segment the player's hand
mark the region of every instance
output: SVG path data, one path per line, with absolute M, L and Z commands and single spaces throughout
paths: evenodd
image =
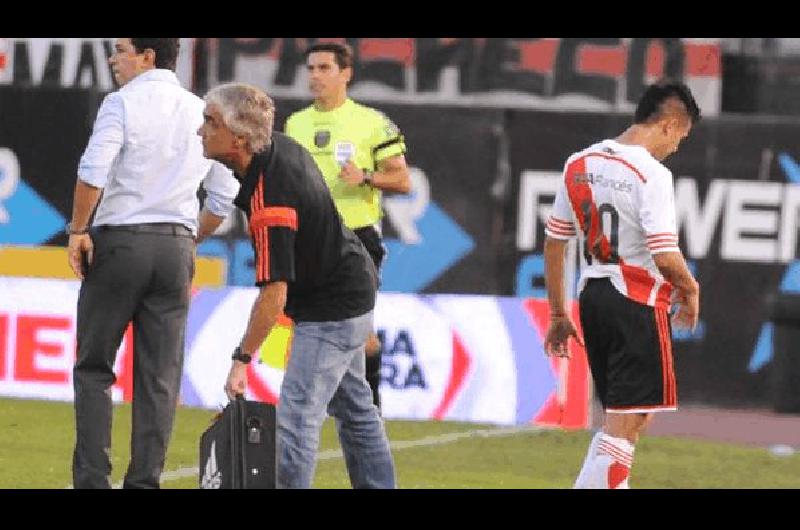
M 225 386 L 225 392 L 229 399 L 234 400 L 236 396 L 245 392 L 247 385 L 247 365 L 239 361 L 233 361 Z
M 688 329 L 692 331 L 695 329 L 699 318 L 699 288 L 692 293 L 688 293 L 684 291 L 676 293 L 675 302 L 678 307 L 672 318 L 672 323 L 674 327 L 681 329 Z
M 555 316 L 551 317 L 545 341 L 545 351 L 547 355 L 561 357 L 570 357 L 568 341 L 571 336 L 579 345 L 583 346 L 582 340 L 578 333 L 576 328 L 568 316 L 563 316 Z
M 354 186 L 358 186 L 364 181 L 365 175 L 361 169 L 355 166 L 352 160 L 348 160 L 341 170 L 338 177 L 348 184 Z
M 83 256 L 85 253 L 87 264 L 91 265 L 93 258 L 93 253 L 94 249 L 92 240 L 89 234 L 73 234 L 69 236 L 68 247 L 68 258 L 69 264 L 74 273 L 79 279 L 83 280 L 85 271 L 83 269 Z

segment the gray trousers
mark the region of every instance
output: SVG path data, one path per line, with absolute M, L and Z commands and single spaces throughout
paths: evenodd
M 111 387 L 116 379 L 113 370 L 116 354 L 127 325 L 133 323 L 133 389 L 131 458 L 122 487 L 139 488 L 158 488 L 173 424 L 180 386 L 184 353 L 184 337 L 194 271 L 194 242 L 188 229 L 177 225 L 145 224 L 126 227 L 93 227 L 94 257 L 80 289 L 77 312 L 77 352 L 73 375 L 75 395 L 76 441 L 73 457 L 73 483 L 75 488 L 109 488 L 111 468 L 110 456 L 112 416 Z

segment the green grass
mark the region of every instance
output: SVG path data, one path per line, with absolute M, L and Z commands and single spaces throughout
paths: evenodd
M 469 436 L 444 444 L 394 449 L 399 488 L 570 488 L 577 473 L 590 439 L 590 432 L 527 431 L 503 436 Z M 800 455 L 777 458 L 764 449 L 670 438 L 645 437 L 638 446 L 630 485 L 635 488 L 800 488 Z M 0 399 L 0 488 L 64 488 L 71 484 L 70 468 L 74 441 L 74 417 L 71 403 L 6 399 Z M 197 467 L 199 434 L 211 423 L 214 411 L 181 407 L 178 413 L 165 471 Z M 392 443 L 423 439 L 451 433 L 498 428 L 493 426 L 446 422 L 389 421 L 386 426 Z M 112 483 L 121 483 L 129 455 L 130 405 L 115 406 L 112 452 Z M 318 488 L 349 488 L 349 483 L 342 457 L 333 457 L 319 461 L 314 485 Z M 328 419 L 323 428 L 320 450 L 332 450 L 340 448 L 332 421 Z M 198 487 L 195 476 L 164 481 L 163 488 L 192 489 Z

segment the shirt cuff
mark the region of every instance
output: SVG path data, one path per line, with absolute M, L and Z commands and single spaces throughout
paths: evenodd
M 571 222 L 562 220 L 551 216 L 548 220 L 545 229 L 545 234 L 555 239 L 567 240 L 573 238 L 577 235 L 574 224 Z
M 678 238 L 676 234 L 672 232 L 664 232 L 647 235 L 647 246 L 651 253 L 651 254 L 655 254 L 667 252 L 680 252 L 678 244 Z
M 85 183 L 96 188 L 103 188 L 106 186 L 108 179 L 108 168 L 99 168 L 101 167 L 93 168 L 84 166 L 78 168 L 78 178 Z
M 231 202 L 215 198 L 208 194 L 204 203 L 204 207 L 211 213 L 219 217 L 226 217 L 231 214 L 235 207 L 235 205 Z

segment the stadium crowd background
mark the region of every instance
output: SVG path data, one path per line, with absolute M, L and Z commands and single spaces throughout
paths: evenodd
M 564 159 L 576 149 L 625 129 L 643 86 L 663 75 L 683 80 L 692 88 L 705 116 L 682 150 L 667 162 L 675 177 L 680 245 L 703 289 L 700 326 L 692 333 L 674 335 L 680 403 L 731 408 L 766 408 L 800 414 L 800 400 L 787 391 L 800 374 L 782 332 L 792 317 L 792 295 L 800 292 L 800 267 L 797 244 L 800 197 L 800 97 L 800 39 L 421 39 L 364 39 L 347 39 L 357 52 L 352 97 L 386 112 L 405 135 L 413 183 L 411 194 L 386 198 L 383 227 L 389 252 L 375 319 L 385 347 L 382 388 L 386 417 L 450 419 L 508 424 L 548 423 L 581 428 L 590 424 L 591 394 L 583 355 L 563 365 L 546 359 L 540 349 L 546 324 L 542 253 L 543 229 Z M 64 226 L 69 217 L 76 167 L 102 96 L 114 89 L 106 59 L 114 39 L 44 39 L 0 38 L 0 371 L 0 396 L 70 400 L 77 285 L 66 264 Z M 221 403 L 221 384 L 213 378 L 239 334 L 237 309 L 252 302 L 252 252 L 241 217 L 234 217 L 199 248 L 195 298 L 189 320 L 183 403 L 212 408 Z M 287 115 L 309 103 L 301 51 L 314 39 L 183 39 L 178 71 L 179 79 L 200 96 L 218 83 L 235 80 L 257 84 L 276 99 L 278 129 L 282 130 Z M 265 358 L 254 370 L 252 397 L 274 401 L 282 371 L 282 358 Z M 115 400 L 130 399 L 129 336 L 121 347 Z M 782 320 L 773 323 L 775 300 L 783 300 Z

